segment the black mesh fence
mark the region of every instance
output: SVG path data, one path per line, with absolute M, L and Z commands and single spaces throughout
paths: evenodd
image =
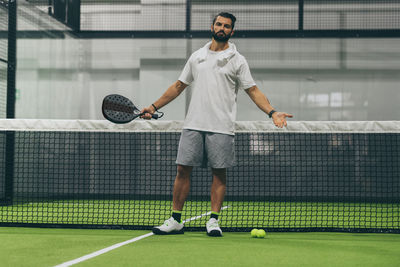
M 390 0 L 367 1 L 365 0 L 355 1 L 337 0 L 339 1 L 319 0 L 306 0 L 304 3 L 304 29 L 317 30 L 383 30 L 400 29 L 400 1 Z
M 208 30 L 215 15 L 222 11 L 234 13 L 240 23 L 237 28 L 238 31 L 256 30 L 260 31 L 277 30 L 297 30 L 303 28 L 307 30 L 347 30 L 400 29 L 400 1 L 394 0 L 370 1 L 366 0 L 358 1 L 296 0 L 271 1 L 259 0 L 241 1 L 237 0 L 223 1 L 178 0 L 174 1 L 150 0 L 134 1 L 113 1 L 81 0 L 80 13 L 81 30 L 94 31 L 169 31 L 190 30 L 201 31 Z
M 57 0 L 51 1 L 37 0 L 28 2 L 54 17 L 74 30 L 89 31 L 161 31 L 165 32 L 174 31 L 208 31 L 215 15 L 222 11 L 230 12 L 234 14 L 240 22 L 237 27 L 237 31 L 266 31 L 333 30 L 400 30 L 400 0 L 394 0 L 340 0 L 336 1 L 320 0 L 250 0 L 246 1 L 232 0 L 213 1 L 209 0 L 175 0 L 171 1 L 157 0 L 83 0 L 75 1 Z

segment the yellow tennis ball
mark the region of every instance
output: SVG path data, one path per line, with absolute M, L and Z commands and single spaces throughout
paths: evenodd
M 257 233 L 258 229 L 252 229 L 251 233 L 251 237 L 256 238 L 257 237 Z
M 257 230 L 256 234 L 258 238 L 264 238 L 266 236 L 266 232 L 262 229 L 258 229 L 260 230 Z

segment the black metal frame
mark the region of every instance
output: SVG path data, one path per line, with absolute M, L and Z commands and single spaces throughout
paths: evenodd
M 248 30 L 246 31 L 236 31 L 234 38 L 396 38 L 400 37 L 400 30 L 271 30 L 267 31 L 257 30 Z M 187 31 L 91 31 L 69 32 L 79 38 L 85 39 L 88 38 L 210 38 L 210 31 L 192 31 Z
M 16 85 L 16 46 L 17 18 L 17 5 L 16 1 L 9 1 L 8 8 L 8 48 L 7 71 L 7 91 L 6 114 L 6 118 L 15 118 L 15 107 Z M 0 203 L 4 205 L 8 205 L 12 204 L 13 196 L 13 188 L 14 166 L 14 142 L 15 132 L 6 132 L 6 143 L 5 166 L 4 170 L 5 174 L 5 184 L 4 186 L 5 190 L 4 199 L 1 200 Z
M 326 30 L 304 30 L 304 0 L 298 0 L 298 28 L 291 30 L 250 30 L 236 31 L 235 38 L 387 38 L 400 37 L 400 29 L 378 29 L 370 30 L 366 29 Z M 67 35 L 72 35 L 75 37 L 84 39 L 93 38 L 189 38 L 209 38 L 211 33 L 207 30 L 201 31 L 193 31 L 191 28 L 191 22 L 192 0 L 186 0 L 186 11 L 185 30 L 181 31 L 80 31 L 80 23 L 71 24 L 59 19 L 58 20 L 71 28 L 71 31 L 52 31 L 52 38 L 63 38 Z M 33 38 L 48 37 L 46 33 L 27 31 L 18 32 L 18 38 Z M 75 11 L 75 16 L 80 16 L 80 9 Z M 52 16 L 56 18 L 54 14 L 54 6 Z M 79 4 L 80 6 L 80 0 L 78 0 Z M 0 33 L 0 39 L 2 34 Z
M 304 27 L 304 0 L 299 0 L 298 3 L 298 29 L 299 31 L 303 31 Z
M 81 0 L 62 1 L 58 0 L 51 1 L 49 0 L 48 14 L 53 17 L 60 22 L 71 28 L 74 31 L 80 31 L 80 24 Z
M 17 38 L 30 39 L 46 38 L 53 39 L 63 39 L 67 36 L 84 39 L 102 39 L 125 38 L 166 39 L 176 39 L 181 38 L 185 39 L 210 38 L 210 31 L 78 31 L 49 30 L 45 31 L 17 31 Z M 390 30 L 381 29 L 383 30 L 305 30 L 301 31 L 297 30 L 281 30 L 261 31 L 257 30 L 251 31 L 236 31 L 234 38 L 318 38 L 400 38 L 400 29 Z M 0 39 L 6 39 L 8 35 L 8 31 L 0 31 Z

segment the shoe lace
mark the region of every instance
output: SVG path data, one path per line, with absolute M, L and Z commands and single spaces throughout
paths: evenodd
M 171 223 L 173 219 L 169 218 L 171 219 L 168 219 L 164 221 L 164 225 L 166 226 L 170 225 L 168 224 Z
M 218 221 L 213 221 L 209 223 L 209 227 L 216 228 L 220 227 L 219 226 Z

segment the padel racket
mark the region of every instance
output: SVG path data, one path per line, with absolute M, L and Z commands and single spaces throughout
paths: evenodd
M 108 120 L 114 123 L 120 124 L 127 123 L 145 114 L 140 111 L 133 103 L 132 101 L 125 97 L 117 94 L 112 94 L 107 96 L 103 99 L 102 108 L 102 112 L 104 117 Z M 156 114 L 152 114 L 152 119 L 157 119 L 163 116 L 162 112 L 159 113 L 162 115 Z

